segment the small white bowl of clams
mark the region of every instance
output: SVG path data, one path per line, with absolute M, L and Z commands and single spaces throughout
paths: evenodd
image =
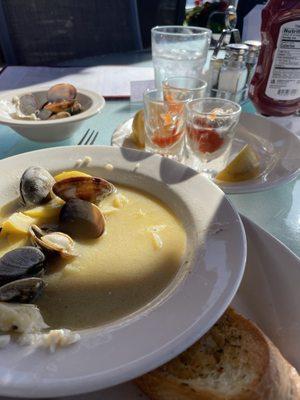
M 85 120 L 92 117 L 101 111 L 105 104 L 104 98 L 100 95 L 94 92 L 88 90 L 78 89 L 74 86 L 68 83 L 59 83 L 49 88 L 41 87 L 25 88 L 3 93 L 0 96 L 0 123 L 8 126 L 19 134 L 31 140 L 42 142 L 52 142 L 61 141 L 71 137 Z

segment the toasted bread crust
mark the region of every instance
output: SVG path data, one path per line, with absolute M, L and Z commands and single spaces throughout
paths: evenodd
M 295 370 L 283 357 L 279 351 L 255 324 L 238 314 L 233 309 L 228 309 L 217 323 L 220 327 L 231 324 L 237 327 L 239 331 L 247 335 L 249 347 L 249 359 L 256 372 L 255 378 L 247 385 L 233 394 L 229 393 L 223 393 L 208 387 L 196 387 L 190 384 L 196 376 L 190 374 L 192 370 L 193 359 L 188 355 L 196 353 L 196 347 L 200 345 L 202 338 L 189 349 L 173 360 L 161 367 L 137 379 L 136 382 L 140 389 L 153 400 L 300 400 L 300 380 L 299 376 Z M 212 335 L 212 330 L 205 335 Z

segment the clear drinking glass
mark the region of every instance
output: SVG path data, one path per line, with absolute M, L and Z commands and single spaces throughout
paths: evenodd
M 166 78 L 162 83 L 162 88 L 164 96 L 165 101 L 171 100 L 175 101 L 188 100 L 192 100 L 200 98 L 203 98 L 206 92 L 207 86 L 207 82 L 197 78 L 189 77 L 183 77 L 173 76 L 175 77 Z
M 162 92 L 157 90 L 149 90 L 144 93 L 144 111 L 146 139 L 145 148 L 147 151 L 159 153 L 160 154 L 180 161 L 182 156 L 184 143 L 183 139 L 185 131 L 185 106 L 188 100 L 174 101 L 164 101 Z
M 155 83 L 157 89 L 161 89 L 162 81 L 167 78 L 173 76 L 188 76 L 197 78 L 201 77 L 202 70 L 206 62 L 212 32 L 208 29 L 198 27 L 178 26 L 158 26 L 151 29 L 152 39 L 152 55 L 155 72 Z
M 191 101 L 186 104 L 186 119 L 187 143 L 188 151 L 194 155 L 200 160 L 199 171 L 210 177 L 214 177 L 219 171 L 223 169 L 228 161 L 232 143 L 235 133 L 235 128 L 239 120 L 241 108 L 238 104 L 228 100 L 216 98 L 204 98 Z

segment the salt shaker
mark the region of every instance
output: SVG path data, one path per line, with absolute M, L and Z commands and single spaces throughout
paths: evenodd
M 257 63 L 260 50 L 261 46 L 261 42 L 260 41 L 252 40 L 248 40 L 243 43 L 249 47 L 249 51 L 247 59 L 246 64 L 248 71 L 247 85 L 248 83 L 249 85 L 254 75 Z
M 225 59 L 219 74 L 218 90 L 224 92 L 235 93 L 239 92 L 244 89 L 247 83 L 248 74 L 248 70 L 246 65 L 246 61 L 248 56 L 249 48 L 246 44 L 230 44 L 226 46 L 226 52 Z

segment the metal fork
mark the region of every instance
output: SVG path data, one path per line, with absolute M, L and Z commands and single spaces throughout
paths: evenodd
M 99 131 L 97 131 L 93 130 L 90 134 L 90 129 L 88 129 L 84 135 L 78 143 L 78 145 L 93 145 L 95 142 L 99 133 Z

